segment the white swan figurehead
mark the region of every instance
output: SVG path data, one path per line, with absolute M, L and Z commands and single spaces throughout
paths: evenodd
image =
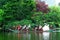
M 49 24 L 45 24 L 43 28 L 43 31 L 49 31 Z

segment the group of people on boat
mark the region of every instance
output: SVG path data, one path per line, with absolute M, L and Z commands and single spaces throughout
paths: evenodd
M 50 27 L 49 24 L 45 24 L 44 26 L 39 25 L 37 28 L 36 26 L 34 30 L 39 31 L 48 31 L 53 29 L 51 25 Z
M 33 28 L 31 29 L 34 31 L 48 31 L 53 28 L 51 27 L 53 26 L 49 27 L 49 24 L 46 24 L 42 27 L 41 25 L 37 26 L 36 26 Z M 30 23 L 28 26 L 26 25 L 23 26 L 19 25 L 16 26 L 16 30 L 21 31 L 29 31 L 29 30 L 31 27 Z

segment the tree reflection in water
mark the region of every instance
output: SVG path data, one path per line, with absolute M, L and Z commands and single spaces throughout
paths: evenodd
M 25 33 L 23 33 L 22 36 L 23 40 L 30 40 L 31 38 L 31 34 L 27 32 Z

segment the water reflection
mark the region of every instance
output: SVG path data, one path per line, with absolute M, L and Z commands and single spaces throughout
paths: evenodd
M 17 32 L 19 33 L 0 33 L 0 40 L 60 40 L 60 33 L 58 32 L 21 32 L 23 33 Z
M 21 38 L 21 35 L 18 31 L 17 38 L 18 36 L 18 40 L 22 39 Z
M 25 33 L 23 33 L 22 36 L 23 39 L 21 40 L 30 40 L 31 38 L 31 34 L 27 32 Z
M 43 39 L 45 40 L 49 40 L 50 32 L 43 32 Z

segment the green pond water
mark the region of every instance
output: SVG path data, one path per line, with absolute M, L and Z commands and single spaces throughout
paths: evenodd
M 38 32 L 22 32 L 18 33 L 10 32 L 8 33 L 4 32 L 0 32 L 0 40 L 60 40 L 60 32 L 42 32 L 44 33 Z

